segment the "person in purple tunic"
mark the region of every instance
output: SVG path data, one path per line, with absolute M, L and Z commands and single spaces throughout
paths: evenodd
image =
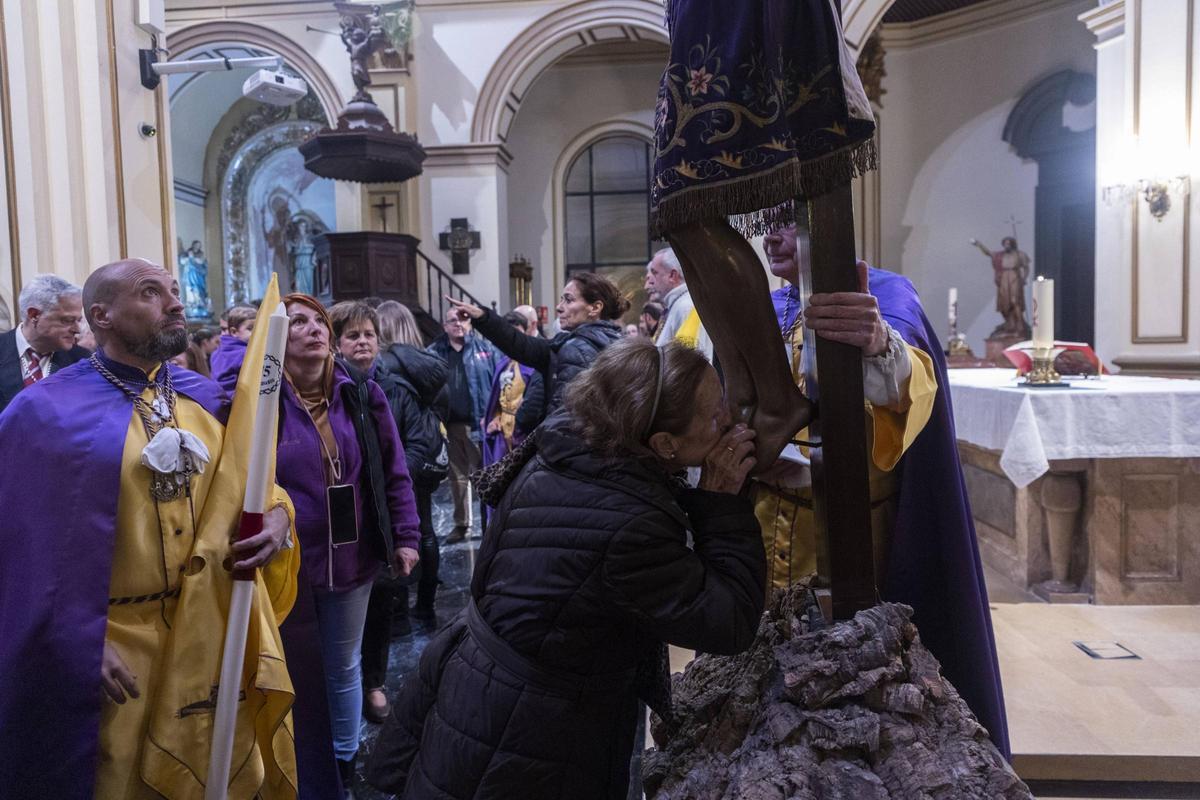
M 788 225 L 767 234 L 764 245 L 771 271 L 791 284 L 772 293 L 778 323 L 798 377 L 804 354 L 803 329 L 864 348 L 864 385 L 870 402 L 872 533 L 875 544 L 877 582 L 883 599 L 910 605 L 923 642 L 941 662 L 945 676 L 954 685 L 1006 758 L 1010 753 L 1004 702 L 983 573 L 957 449 L 944 357 L 912 283 L 902 276 L 858 262 L 866 291 L 837 305 L 829 301 L 836 295 L 812 295 L 812 304 L 805 308 L 797 285 L 806 282 L 810 267 L 807 230 Z M 778 587 L 816 571 L 828 576 L 822 539 L 813 520 L 811 483 L 805 465 L 783 459 L 756 484 L 754 496 L 771 570 L 771 584 Z M 888 343 L 881 357 L 867 344 L 881 332 Z
M 0 553 L 0 768 L 0 795 L 17 800 L 160 797 L 147 783 L 148 725 L 163 677 L 162 665 L 203 508 L 222 452 L 229 399 L 215 382 L 165 362 L 188 345 L 179 285 L 163 267 L 137 258 L 100 267 L 83 287 L 83 307 L 100 349 L 91 357 L 56 372 L 21 392 L 0 416 L 0 461 L 7 469 L 0 485 Z M 261 533 L 232 547 L 236 568 L 260 567 L 272 561 L 288 540 L 287 499 L 276 490 Z M 220 649 L 224 630 L 216 624 L 200 646 Z
M 482 463 L 484 468 L 498 462 L 523 441 L 541 420 L 543 397 L 541 380 L 534 377 L 538 374 L 534 368 L 517 362 L 504 355 L 496 366 L 483 421 L 485 426 Z M 503 320 L 527 335 L 535 335 L 536 327 L 521 313 L 513 310 L 504 316 Z

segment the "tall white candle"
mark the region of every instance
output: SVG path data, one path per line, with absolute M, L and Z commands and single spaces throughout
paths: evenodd
M 956 287 L 950 287 L 948 295 L 948 316 L 950 325 L 953 329 L 957 322 L 957 301 L 958 293 Z
M 1051 348 L 1054 344 L 1054 280 L 1038 276 L 1033 285 L 1033 345 L 1035 349 Z

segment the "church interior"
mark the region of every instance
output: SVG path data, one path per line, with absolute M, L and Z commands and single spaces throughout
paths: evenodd
M 990 601 L 1016 773 L 1041 797 L 1200 798 L 1200 382 L 1200 251 L 1190 236 L 1200 214 L 1189 193 L 1200 155 L 1191 133 L 1200 116 L 1200 14 L 1191 0 L 834 0 L 876 122 L 877 168 L 853 179 L 854 244 L 859 258 L 911 280 L 948 360 L 955 430 Z M 647 263 L 662 246 L 649 226 L 658 82 L 670 53 L 662 0 L 101 0 L 52 3 L 4 0 L 0 8 L 0 118 L 4 191 L 0 196 L 0 331 L 17 324 L 19 291 L 36 274 L 53 273 L 81 285 L 96 266 L 134 255 L 163 264 L 178 277 L 190 326 L 212 325 L 225 307 L 261 298 L 274 272 L 282 292 L 304 291 L 326 302 L 376 295 L 408 305 L 427 336 L 439 334 L 445 294 L 502 312 L 531 304 L 549 328 L 559 294 L 575 273 L 596 272 L 616 282 L 633 306 L 624 322 L 637 323 Z M 260 64 L 287 84 L 254 94 Z M 672 664 L 680 670 L 693 654 L 675 649 Z

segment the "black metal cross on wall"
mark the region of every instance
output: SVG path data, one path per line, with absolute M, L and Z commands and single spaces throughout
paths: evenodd
M 470 252 L 481 248 L 481 237 L 479 231 L 471 230 L 468 218 L 452 218 L 450 222 L 450 231 L 439 234 L 439 248 L 451 253 L 452 270 L 453 274 L 468 274 Z

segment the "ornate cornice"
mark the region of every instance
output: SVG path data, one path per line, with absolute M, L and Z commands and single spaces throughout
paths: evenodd
M 1122 0 L 1111 0 L 1078 16 L 1079 21 L 1083 22 L 1097 38 L 1099 44 L 1124 34 L 1125 28 L 1126 3 Z
M 449 167 L 480 166 L 497 166 L 507 171 L 512 159 L 512 155 L 503 143 L 476 143 L 452 145 L 425 146 L 426 158 L 423 165 L 425 170 Z
M 878 30 L 868 38 L 858 55 L 856 62 L 856 67 L 865 92 L 868 98 L 876 108 L 883 108 L 882 97 L 886 92 L 882 85 L 883 78 L 886 77 L 885 60 L 886 54 Z
M 977 4 L 910 23 L 885 24 L 880 26 L 882 41 L 887 50 L 891 51 L 928 45 L 986 31 L 994 31 L 997 27 L 1016 23 L 1078 4 L 1080 0 L 987 0 Z

